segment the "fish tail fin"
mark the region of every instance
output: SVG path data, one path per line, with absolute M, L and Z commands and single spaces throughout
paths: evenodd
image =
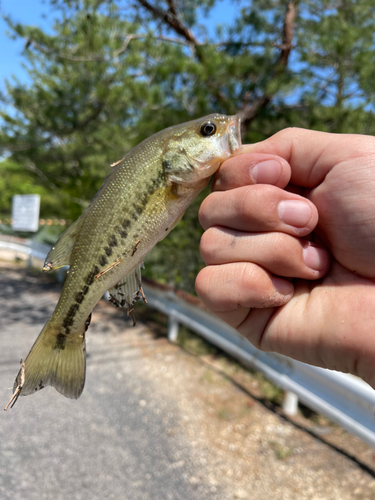
M 54 330 L 50 323 L 47 323 L 39 335 L 25 360 L 21 362 L 21 368 L 16 378 L 13 389 L 14 392 L 11 400 L 8 404 L 5 409 L 7 409 L 9 405 L 13 406 L 17 400 L 19 395 L 26 396 L 35 392 L 47 386 L 52 386 L 59 392 L 68 398 L 74 399 L 78 399 L 84 389 L 86 365 L 85 342 L 84 333 L 82 336 L 62 334 Z

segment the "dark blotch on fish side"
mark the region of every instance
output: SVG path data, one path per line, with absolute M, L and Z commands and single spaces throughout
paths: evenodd
M 56 342 L 54 348 L 57 349 L 61 350 L 65 349 L 66 341 L 66 335 L 61 333 L 56 336 Z
M 154 190 L 155 190 L 163 185 L 165 181 L 166 177 L 163 171 L 161 170 L 158 175 L 152 182 L 153 191 Z
M 117 246 L 118 244 L 116 237 L 113 235 L 112 235 L 108 243 L 108 246 L 113 247 Z
M 121 226 L 117 225 L 114 230 L 115 234 L 119 235 L 121 239 L 126 239 L 128 235 L 128 232 L 124 229 Z
M 133 205 L 132 210 L 133 210 L 130 214 L 132 218 L 133 218 L 136 222 L 141 214 L 142 216 L 142 214 L 149 199 L 149 195 L 145 194 L 141 200 L 137 203 Z
M 76 302 L 75 304 L 74 304 L 70 307 L 66 317 L 65 318 L 63 322 L 63 325 L 65 329 L 67 334 L 70 333 L 69 327 L 73 324 L 74 318 L 75 315 L 79 308 L 80 304 Z
M 108 257 L 110 257 L 111 256 L 113 252 L 112 248 L 108 246 L 108 247 L 105 248 L 105 252 Z
M 99 263 L 101 266 L 105 266 L 108 262 L 107 257 L 105 255 L 101 255 L 99 259 Z
M 139 215 L 141 215 L 143 212 L 144 207 L 143 206 L 140 202 L 139 204 L 135 205 L 134 208 L 135 212 Z
M 121 224 L 122 226 L 125 230 L 129 228 L 131 224 L 131 222 L 129 220 L 125 219 Z
M 63 322 L 63 326 L 65 330 L 66 335 L 70 334 L 70 328 L 74 322 L 74 318 L 83 300 L 83 298 L 89 290 L 89 286 L 94 282 L 95 276 L 99 273 L 100 269 L 96 265 L 92 272 L 88 275 L 86 283 L 88 284 L 84 286 L 81 292 L 77 293 L 76 298 L 76 303 L 71 305 L 65 318 Z
M 82 290 L 81 292 L 77 293 L 76 297 L 75 298 L 76 302 L 79 304 L 81 304 L 83 300 L 84 296 L 84 294 Z
M 95 278 L 95 277 L 100 271 L 101 270 L 97 267 L 99 266 L 95 266 L 93 270 L 88 276 L 86 280 L 86 284 L 89 286 L 94 282 Z M 109 254 L 107 253 L 107 255 L 111 255 Z M 111 252 L 112 254 L 112 251 Z

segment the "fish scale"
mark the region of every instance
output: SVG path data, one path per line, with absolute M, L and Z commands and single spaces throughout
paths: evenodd
M 77 399 L 83 390 L 85 379 L 85 333 L 89 325 L 92 309 L 105 292 L 109 290 L 115 304 L 124 307 L 130 314 L 134 300 L 143 296 L 140 272 L 143 259 L 156 243 L 165 237 L 180 219 L 188 206 L 208 182 L 210 177 L 225 159 L 238 152 L 241 147 L 239 117 L 214 114 L 203 118 L 165 129 L 139 144 L 120 161 L 115 163 L 110 173 L 88 208 L 74 224 L 68 228 L 48 254 L 43 270 L 48 271 L 67 265 L 71 266 L 54 312 L 42 330 L 21 367 L 14 385 L 14 393 L 10 403 L 14 404 L 19 395 L 28 395 L 50 384 L 66 397 Z

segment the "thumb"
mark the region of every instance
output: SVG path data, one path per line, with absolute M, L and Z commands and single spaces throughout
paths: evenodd
M 264 141 L 254 144 L 244 146 L 241 154 L 256 153 L 265 153 L 275 155 L 285 159 L 291 166 L 291 183 L 298 186 L 309 188 L 313 188 L 319 185 L 334 166 L 350 158 L 362 157 L 375 152 L 374 143 L 368 141 L 368 137 L 354 134 L 334 134 L 297 128 L 287 128 L 277 133 Z

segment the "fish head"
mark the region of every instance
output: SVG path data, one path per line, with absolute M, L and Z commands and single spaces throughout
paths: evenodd
M 190 185 L 198 183 L 203 179 L 208 179 L 219 167 L 223 161 L 241 150 L 240 119 L 237 115 L 229 116 L 218 114 L 213 114 L 169 129 L 173 133 L 167 143 L 163 157 L 163 161 L 165 173 L 171 181 L 179 184 Z

